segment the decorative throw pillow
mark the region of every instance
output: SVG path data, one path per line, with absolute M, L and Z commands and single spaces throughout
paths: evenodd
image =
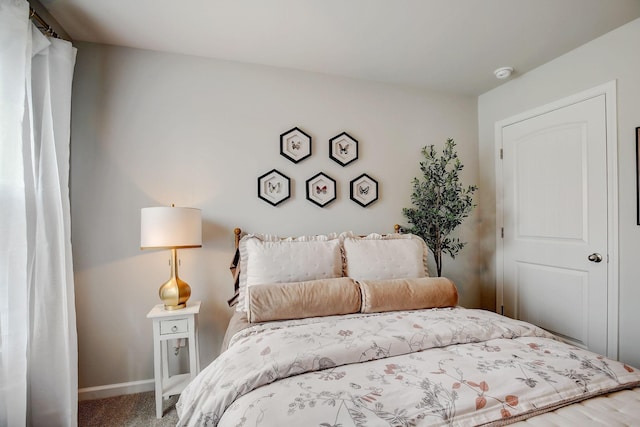
M 366 313 L 449 307 L 457 306 L 458 300 L 458 294 L 456 286 L 451 280 L 441 277 L 434 278 L 426 277 L 424 278 L 400 279 L 369 281 L 359 281 L 362 295 L 361 312 Z
M 302 318 L 337 315 L 356 313 L 360 311 L 361 301 L 360 286 L 353 280 L 346 277 L 327 279 L 290 283 L 279 283 L 247 287 L 247 298 L 249 303 L 248 318 L 250 322 L 260 322 L 278 320 L 298 319 Z
M 248 301 L 246 297 L 247 288 L 251 286 L 276 283 L 288 283 L 342 277 L 341 239 L 335 234 L 330 235 L 306 236 L 283 239 L 275 236 L 261 235 L 248 235 L 243 237 L 239 243 L 240 257 L 239 296 L 237 311 L 248 311 Z
M 428 250 L 426 244 L 420 237 L 410 234 L 391 234 L 387 235 L 371 234 L 365 237 L 357 237 L 345 232 L 343 236 L 343 245 L 346 262 L 345 275 L 357 280 L 379 280 L 401 278 L 419 278 L 428 276 L 427 263 Z

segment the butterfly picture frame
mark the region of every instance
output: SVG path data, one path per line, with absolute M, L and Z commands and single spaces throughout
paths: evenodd
M 378 187 L 379 189 L 378 181 L 365 173 L 350 181 L 350 199 L 356 203 L 363 207 L 367 207 L 378 200 Z
M 290 198 L 291 181 L 289 177 L 274 169 L 258 177 L 258 197 L 273 206 L 276 206 Z
M 306 180 L 306 199 L 320 207 L 324 207 L 336 199 L 336 182 L 333 178 L 321 172 Z
M 347 133 L 343 132 L 329 140 L 329 157 L 343 167 L 348 165 L 358 159 L 358 141 Z
M 303 160 L 311 156 L 312 152 L 312 137 L 305 132 L 297 127 L 294 127 L 280 135 L 280 154 L 294 163 L 298 163 Z

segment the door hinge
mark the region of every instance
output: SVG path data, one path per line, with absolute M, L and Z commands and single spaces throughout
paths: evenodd
M 501 305 L 500 314 L 503 315 L 504 315 L 504 307 L 505 306 Z
M 503 159 L 503 150 L 501 147 L 500 152 L 500 159 Z
M 505 228 L 501 227 L 501 238 L 504 238 L 504 229 Z

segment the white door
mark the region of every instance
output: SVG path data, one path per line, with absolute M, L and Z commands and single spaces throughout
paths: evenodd
M 607 133 L 606 98 L 603 94 L 502 127 L 502 204 L 503 244 L 502 301 L 504 314 L 533 323 L 576 345 L 606 355 L 608 326 L 608 217 Z

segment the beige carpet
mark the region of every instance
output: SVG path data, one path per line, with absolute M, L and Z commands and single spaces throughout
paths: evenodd
M 175 426 L 178 420 L 175 408 L 178 396 L 171 397 L 163 402 L 164 416 L 158 420 L 155 415 L 155 395 L 153 391 L 143 393 L 133 394 L 95 400 L 82 401 L 78 402 L 78 423 L 80 427 L 88 426 L 112 427 L 120 427 Z

